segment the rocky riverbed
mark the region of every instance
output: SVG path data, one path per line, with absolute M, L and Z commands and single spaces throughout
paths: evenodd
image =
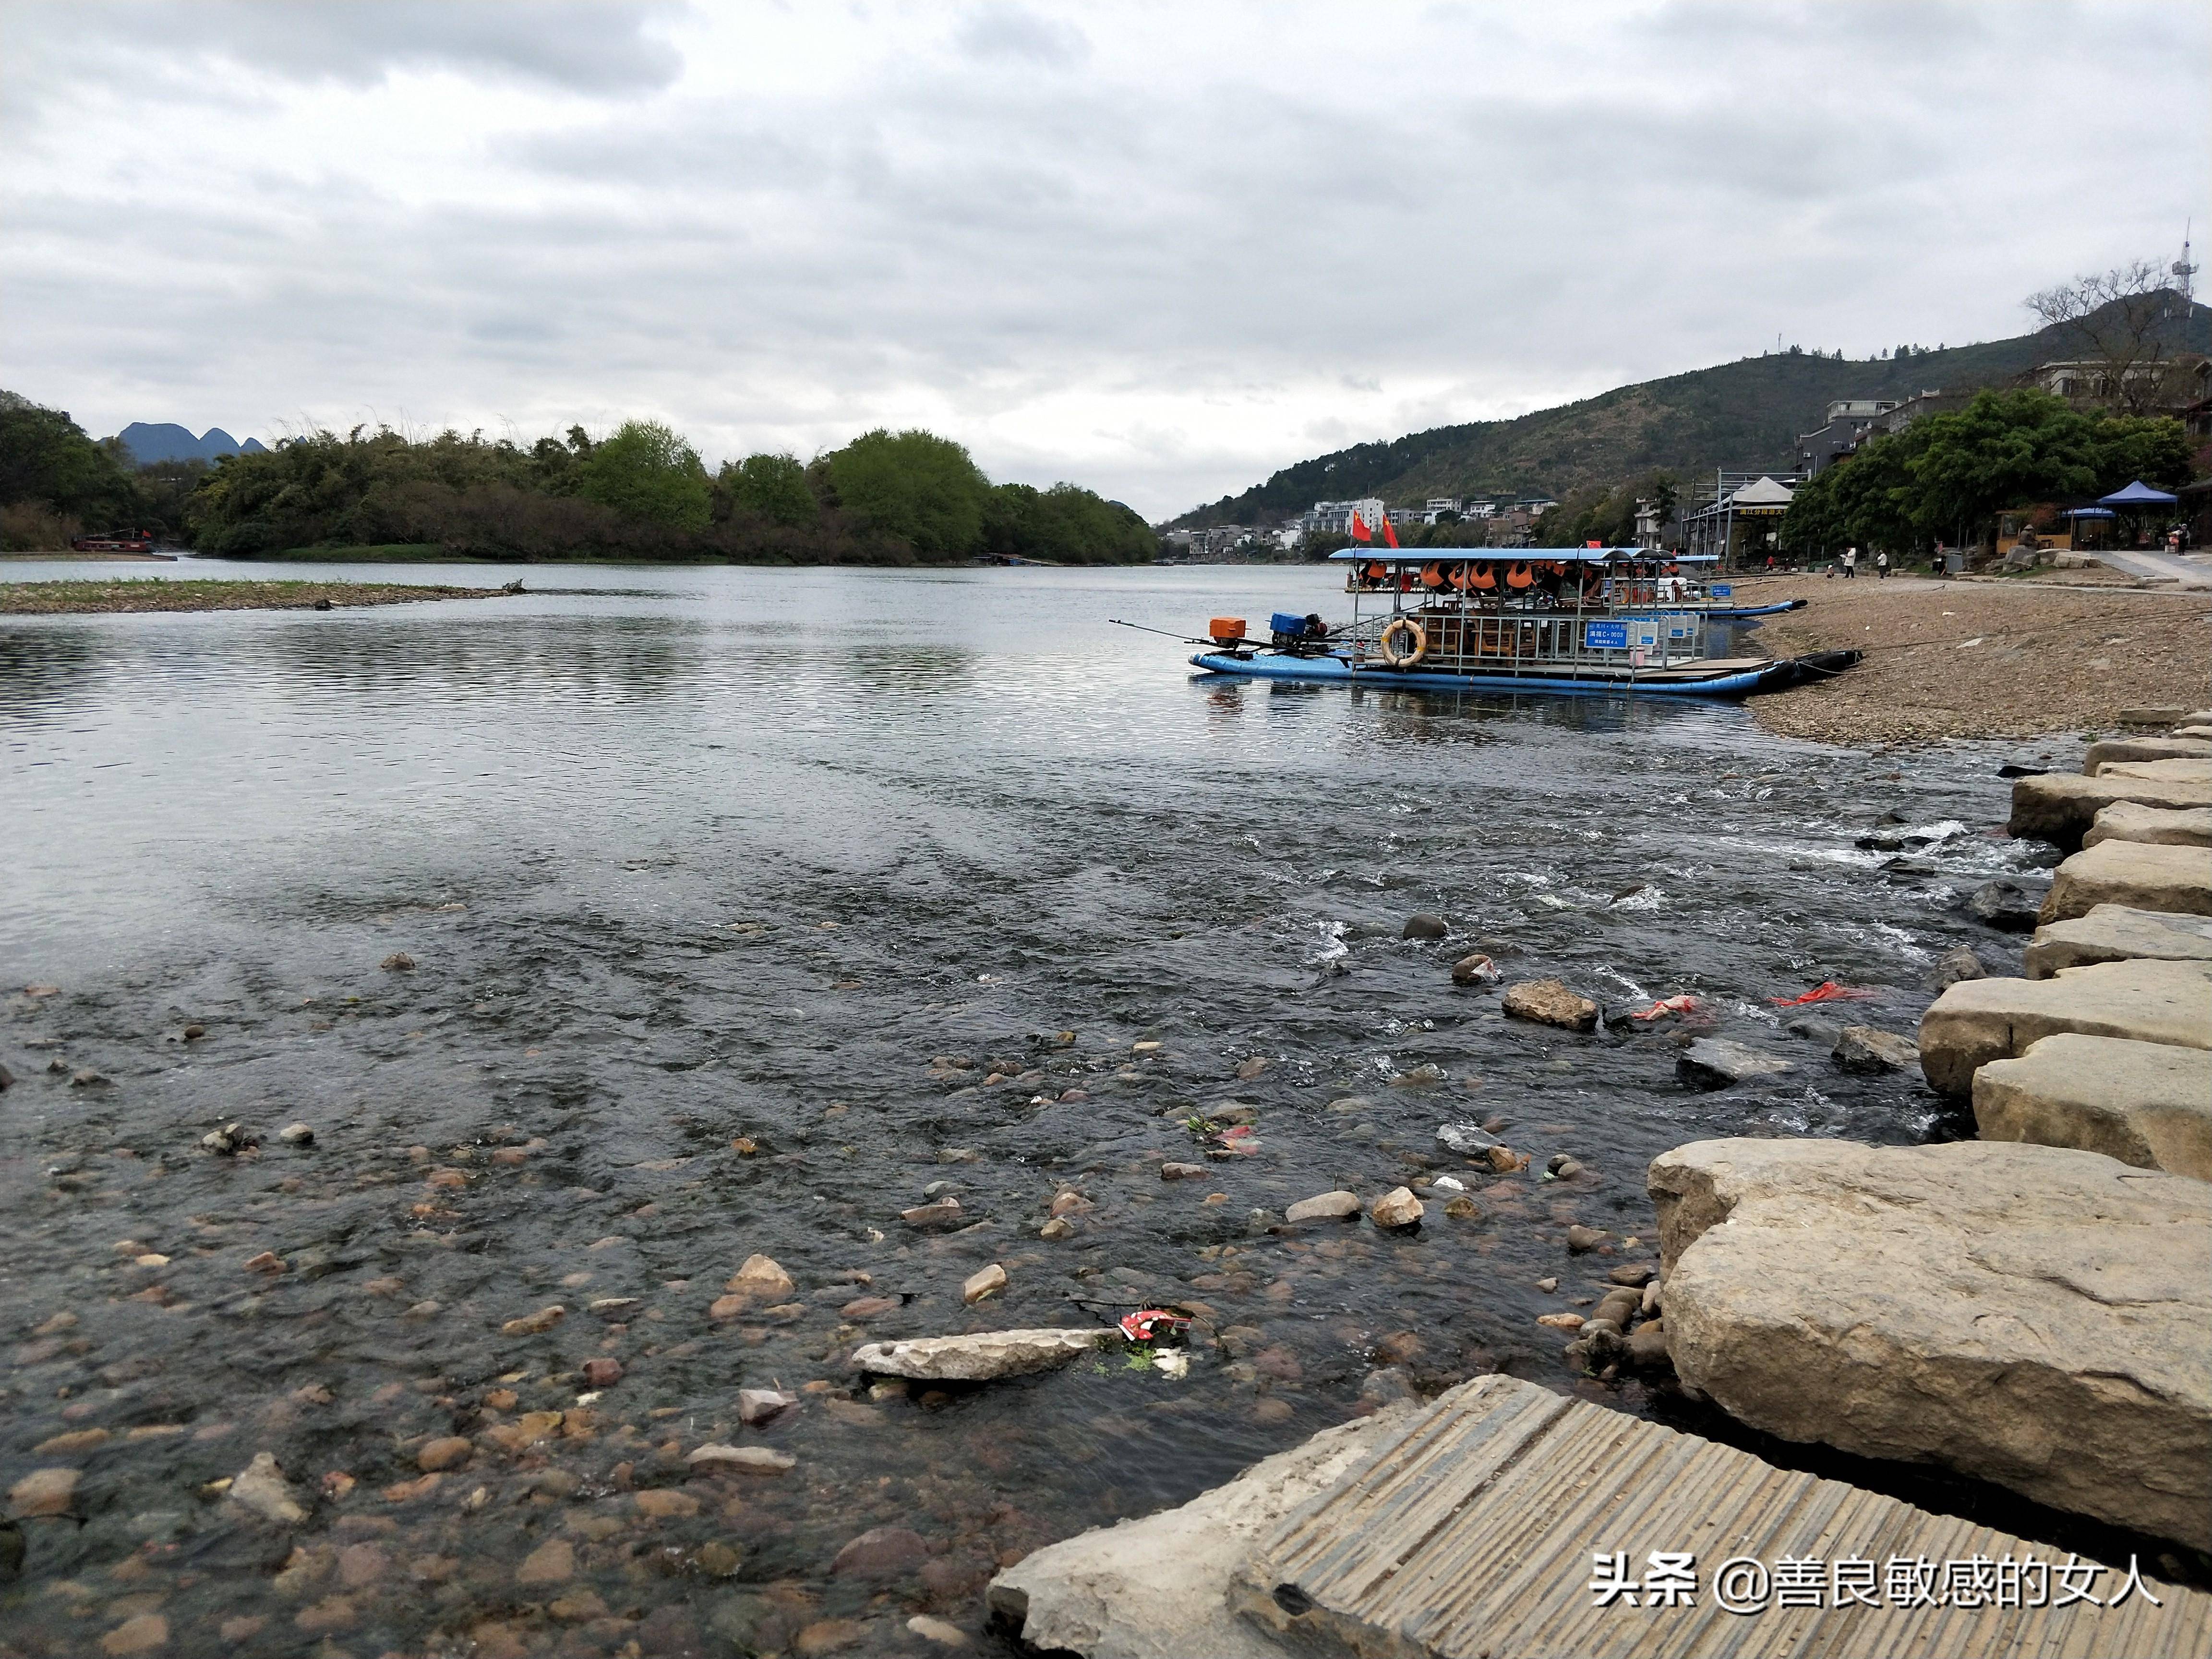
M 19 877 L 0 904 L 12 990 L 0 1004 L 8 1488 L 25 1551 L 0 1626 L 20 1652 L 512 1653 L 930 1651 L 982 1632 L 981 1584 L 1040 1543 L 1185 1499 L 1320 1428 L 1491 1369 L 1726 1434 L 1651 1369 L 1585 1376 L 1567 1358 L 1579 1324 L 1657 1259 L 1646 1164 L 1700 1137 L 1814 1133 L 1908 1144 L 1970 1129 L 1910 1068 L 1838 1060 L 1844 1027 L 1911 1033 L 1949 951 L 2011 969 L 2024 940 L 1978 921 L 1967 896 L 2000 875 L 2040 893 L 2047 859 L 2001 836 L 2005 750 L 1958 746 L 1893 761 L 1764 737 L 1742 712 L 1200 685 L 1096 623 L 1108 610 L 1163 621 L 1273 595 L 1281 573 L 1162 573 L 1133 595 L 1093 576 L 770 577 L 724 571 L 670 575 L 666 591 L 316 617 L 25 622 L 7 629 L 5 819 Z M 998 1328 L 1096 1327 L 1162 1304 L 1191 1316 L 1181 1367 L 1125 1345 L 988 1383 L 867 1377 L 848 1364 L 862 1344 Z M 1693 1040 L 1740 1044 L 1789 1068 L 1684 1077 Z M 1864 996 L 1779 1008 L 1826 981 Z M 1038 641 L 1085 642 L 1084 673 Z
M 1833 681 L 1752 702 L 1761 728 L 1780 735 L 1846 744 L 1884 744 L 1962 738 L 2027 738 L 2112 733 L 2124 708 L 2201 702 L 2212 647 L 2212 596 L 2053 580 L 1939 580 L 1898 576 L 1879 580 L 1863 571 L 1859 577 L 1739 580 L 1737 593 L 1754 603 L 1805 597 L 1808 608 L 1765 623 L 1752 637 L 1777 656 L 1848 647 L 1867 651 L 1867 660 Z

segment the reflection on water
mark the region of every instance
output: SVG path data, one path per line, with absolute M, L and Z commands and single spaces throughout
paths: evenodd
M 2005 788 L 1967 748 L 1883 761 L 1761 738 L 1741 711 L 1194 680 L 1176 646 L 1106 626 L 1112 615 L 1179 631 L 1212 614 L 1339 609 L 1313 570 L 783 572 L 528 572 L 529 597 L 348 612 L 59 618 L 0 626 L 0 831 L 11 852 L 0 924 L 8 983 L 60 988 L 5 1003 L 4 1209 L 13 1468 L 76 1468 L 82 1525 L 33 1528 L 21 1593 L 0 1596 L 0 1636 L 25 1653 L 82 1652 L 128 1618 L 158 1612 L 179 1653 L 782 1651 L 813 1621 L 859 1620 L 868 1652 L 920 1651 L 902 1620 L 926 1607 L 974 1629 L 994 1567 L 1050 1537 L 1176 1501 L 1360 1407 L 1389 1369 L 1424 1389 L 1498 1367 L 1641 1412 L 1691 1410 L 1664 1393 L 1575 1379 L 1535 1315 L 1585 1293 L 1614 1258 L 1568 1256 L 1570 1220 L 1650 1237 L 1644 1163 L 1683 1139 L 1741 1132 L 1919 1139 L 1942 1126 L 1916 1079 L 1842 1075 L 1768 1001 L 1829 977 L 1877 989 L 1854 1013 L 1904 1030 L 1924 1004 L 1927 956 L 1963 939 L 2002 960 L 1959 896 L 2021 858 L 2006 841 L 1962 835 L 1897 869 L 1853 844 L 1877 813 L 1995 824 Z M 861 1392 L 842 1358 L 863 1338 L 1099 1318 L 1163 1298 L 1202 1310 L 1188 1377 L 1101 1364 L 927 1400 Z M 1790 1053 L 1801 1069 L 1770 1089 L 1686 1091 L 1663 1027 L 1578 1037 L 1502 1019 L 1494 994 L 1452 988 L 1449 963 L 1469 948 L 1608 1000 L 1692 991 L 1716 1030 Z M 1368 1194 L 1437 1172 L 1437 1124 L 1488 1121 L 1536 1161 L 1530 1176 L 1455 1169 L 1481 1212 L 1401 1236 L 1249 1231 L 1246 1217 L 1342 1184 Z M 1200 1155 L 1180 1120 L 1235 1100 L 1258 1109 L 1262 1152 L 1164 1184 L 1158 1164 Z M 313 1511 L 286 1528 L 250 1520 L 209 1487 L 272 1452 Z M 706 1441 L 774 1445 L 798 1461 L 781 1479 L 697 1474 L 683 1459 Z M 724 1281 L 757 1250 L 796 1281 L 786 1301 L 716 1316 Z M 921 1540 L 880 1575 L 830 1570 L 857 1533 L 892 1525 Z M 927 1235 L 899 1217 L 949 1182 L 970 1230 Z M 810 1389 L 765 1430 L 737 1420 L 738 1387 Z M 200 1138 L 234 1119 L 264 1136 L 247 1157 L 216 1157 Z M 1037 1236 L 1061 1186 L 1089 1197 L 1065 1242 Z M 1009 1290 L 970 1310 L 961 1281 L 996 1261 Z M 1397 938 L 1413 910 L 1450 919 L 1441 945 Z M 1532 1178 L 1561 1150 L 1589 1169 L 1567 1186 Z

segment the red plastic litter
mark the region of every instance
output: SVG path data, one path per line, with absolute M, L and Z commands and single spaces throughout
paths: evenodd
M 1133 1342 L 1152 1343 L 1171 1336 L 1189 1322 L 1188 1318 L 1164 1310 L 1146 1309 L 1127 1316 L 1120 1320 L 1119 1326 L 1125 1336 Z
M 1686 1012 L 1695 1011 L 1699 1005 L 1695 996 L 1685 994 L 1653 1002 L 1651 1006 L 1643 1011 L 1632 1012 L 1631 1018 L 1641 1021 L 1651 1021 L 1672 1012 Z
M 1868 1000 L 1875 994 L 1870 991 L 1839 986 L 1832 981 L 1825 981 L 1807 993 L 1796 997 L 1767 999 L 1773 1006 L 1788 1006 L 1841 1000 Z

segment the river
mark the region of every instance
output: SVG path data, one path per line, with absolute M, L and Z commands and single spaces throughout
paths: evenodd
M 1315 568 L 861 572 L 703 568 L 242 567 L 195 561 L 142 573 L 528 583 L 523 598 L 345 611 L 0 618 L 0 961 L 8 1376 L 7 1470 L 78 1469 L 70 1519 L 26 1522 L 23 1578 L 0 1596 L 0 1632 L 22 1653 L 84 1652 L 131 1619 L 166 1620 L 173 1654 L 769 1652 L 852 1636 L 865 1652 L 936 1651 L 903 1622 L 922 1610 L 977 1631 L 988 1573 L 1042 1541 L 1182 1500 L 1379 1398 L 1494 1368 L 1688 1426 L 1727 1431 L 1667 1386 L 1577 1376 L 1536 1316 L 1595 1294 L 1608 1267 L 1654 1257 L 1644 1164 L 1683 1140 L 1749 1133 L 1910 1142 L 1960 1132 L 1917 1075 L 1849 1076 L 1785 1022 L 1801 1012 L 1912 1030 L 1937 953 L 1963 940 L 1997 967 L 2018 954 L 1961 907 L 1973 885 L 2038 861 L 2001 834 L 2000 745 L 1867 755 L 1763 737 L 1740 707 L 1359 692 L 1194 678 L 1182 647 L 1108 620 L 1194 633 L 1208 617 L 1346 608 Z M 1187 1376 L 1101 1361 L 929 1398 L 864 1391 L 842 1363 L 859 1340 L 1012 1325 L 1094 1324 L 1159 1300 L 1200 1312 Z M 1503 1018 L 1496 991 L 1453 986 L 1449 963 L 1480 947 L 1514 979 L 1557 976 L 1617 1011 L 1690 992 L 1696 1027 L 1783 1053 L 1797 1069 L 1765 1084 L 1701 1093 L 1675 1078 L 1681 1017 L 1581 1036 Z M 1390 1236 L 1358 1224 L 1267 1231 L 1291 1201 L 1450 1173 L 1479 1211 Z M 270 1451 L 312 1514 L 291 1528 L 251 1520 L 210 1487 Z M 705 1442 L 771 1445 L 797 1459 L 781 1477 L 689 1477 L 681 1458 Z M 1256 1108 L 1256 1155 L 1207 1162 L 1182 1120 L 1236 1102 Z M 1503 1177 L 1440 1153 L 1438 1124 L 1487 1121 L 1533 1165 Z M 712 1319 L 724 1281 L 760 1252 L 796 1281 L 785 1304 Z M 1855 845 L 1887 812 L 1954 830 L 1903 863 Z M 969 1230 L 925 1235 L 899 1219 L 944 1182 Z M 780 1384 L 801 1402 L 763 1429 L 738 1423 L 737 1390 Z M 1842 1011 L 1772 1006 L 1828 979 L 1874 993 Z M 467 1465 L 422 1478 L 425 1443 L 486 1434 Z M 1087 1195 L 1070 1239 L 1037 1237 L 1062 1187 Z M 962 1280 L 997 1261 L 1005 1293 L 964 1308 Z M 1606 1254 L 1569 1255 L 1569 1222 L 1612 1230 Z M 234 1120 L 259 1146 L 222 1157 L 201 1137 Z M 1448 919 L 1443 942 L 1399 939 L 1414 912 Z M 536 1334 L 501 1329 L 556 1304 L 566 1316 Z M 1205 1178 L 1163 1182 L 1162 1159 L 1205 1163 Z M 624 1372 L 595 1390 L 580 1369 L 598 1355 Z M 871 1528 L 901 1534 L 832 1565 Z

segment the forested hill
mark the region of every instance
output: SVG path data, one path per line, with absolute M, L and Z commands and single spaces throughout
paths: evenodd
M 1392 505 L 1414 505 L 1431 496 L 1539 491 L 1560 498 L 1586 485 L 1608 486 L 1636 475 L 1664 469 L 1685 478 L 1720 467 L 1787 470 L 1795 465 L 1796 436 L 1822 425 L 1829 401 L 1844 398 L 1904 398 L 1925 389 L 1958 390 L 2005 384 L 2040 362 L 2080 355 L 2058 330 L 2007 339 L 1867 361 L 1789 352 L 1759 356 L 1620 388 L 1584 400 L 1510 419 L 1441 427 L 1389 441 L 1361 445 L 1285 467 L 1262 484 L 1176 518 L 1170 527 L 1272 521 L 1308 508 L 1316 500 L 1377 496 Z M 2189 345 L 2203 351 L 2212 309 L 2199 305 L 2191 320 Z

